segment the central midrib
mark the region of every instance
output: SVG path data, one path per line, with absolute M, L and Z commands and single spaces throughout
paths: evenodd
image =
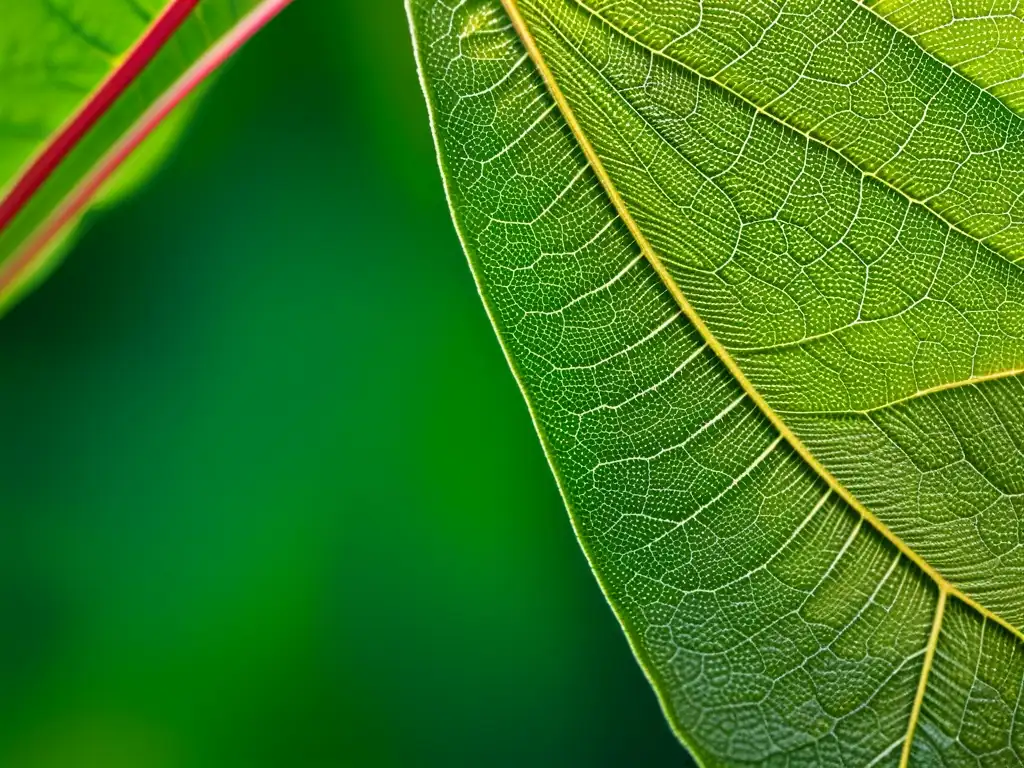
M 754 401 L 765 416 L 808 465 L 845 501 L 936 584 L 938 591 L 936 610 L 925 654 L 925 659 L 901 756 L 901 765 L 906 765 L 910 754 L 909 744 L 915 729 L 941 628 L 947 597 L 955 597 L 984 617 L 998 624 L 1020 640 L 1024 640 L 1024 632 L 998 614 L 983 605 L 950 582 L 882 522 L 820 463 L 753 386 L 728 351 L 708 328 L 681 290 L 633 218 L 629 209 L 604 167 L 603 162 L 583 130 L 531 33 L 518 7 L 518 0 L 500 0 L 511 22 L 609 199 L 640 249 L 680 308 L 746 393 Z M 831 153 L 833 148 L 824 145 Z

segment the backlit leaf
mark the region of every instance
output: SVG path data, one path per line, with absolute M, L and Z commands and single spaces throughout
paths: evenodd
M 488 310 L 523 389 L 585 550 L 679 736 L 705 765 L 1019 765 L 1024 754 L 1020 708 L 1024 682 L 1024 257 L 1024 116 L 1017 86 L 1024 71 L 1024 35 L 1017 5 L 939 0 L 812 0 L 409 0 L 410 17 L 452 211 Z

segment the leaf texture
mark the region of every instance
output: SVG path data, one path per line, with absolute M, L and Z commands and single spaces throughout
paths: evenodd
M 1024 684 L 1024 387 L 1019 375 L 1024 368 L 1024 124 L 1014 93 L 1016 10 L 963 2 L 596 0 L 409 0 L 410 18 L 453 215 L 489 311 L 527 399 L 585 551 L 680 737 L 706 765 L 1022 765 L 1024 734 L 1018 716 Z
M 997 0 L 993 2 L 978 2 L 974 0 L 868 0 L 866 4 L 895 26 L 917 41 L 921 46 L 1000 99 L 1017 112 L 1024 110 L 1024 8 L 1015 0 Z

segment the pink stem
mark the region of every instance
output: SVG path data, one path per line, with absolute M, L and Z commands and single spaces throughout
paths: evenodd
M 103 184 L 124 161 L 174 108 L 219 66 L 294 0 L 264 0 L 227 33 L 198 60 L 157 100 L 146 111 L 67 196 L 64 201 L 37 229 L 19 252 L 0 267 L 0 297 L 26 272 L 45 251 L 48 243 L 76 218 Z
M 116 100 L 136 79 L 178 29 L 200 0 L 171 0 L 161 14 L 146 31 L 124 59 L 86 100 L 76 113 L 70 118 L 45 147 L 29 164 L 5 197 L 0 202 L 0 232 L 2 232 L 82 138 L 107 111 Z

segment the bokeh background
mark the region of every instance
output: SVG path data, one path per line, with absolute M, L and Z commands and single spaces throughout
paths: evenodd
M 578 548 L 526 411 L 486 319 L 447 214 L 400 1 L 300 0 L 229 65 L 205 99 L 171 160 L 137 196 L 91 219 L 85 236 L 53 278 L 0 322 L 0 765 L 11 768 L 315 768 L 319 766 L 678 766 L 686 762 Z

